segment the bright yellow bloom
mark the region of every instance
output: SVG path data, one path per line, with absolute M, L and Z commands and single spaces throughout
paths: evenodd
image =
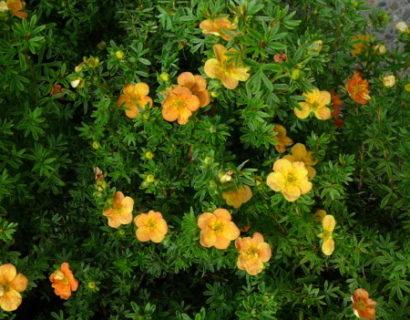
M 134 204 L 134 200 L 130 197 L 125 197 L 122 192 L 119 191 L 115 193 L 112 206 L 104 211 L 103 215 L 108 217 L 108 225 L 113 228 L 118 228 L 120 225 L 132 223 L 132 213 Z
M 22 274 L 17 272 L 15 266 L 11 264 L 5 264 L 0 266 L 0 308 L 5 311 L 13 311 L 17 309 L 20 305 L 22 301 L 22 297 L 20 293 L 24 291 L 27 288 L 28 282 L 27 278 Z
M 235 208 L 239 208 L 242 204 L 248 202 L 252 197 L 253 196 L 251 188 L 247 185 L 243 185 L 236 189 L 237 190 L 232 190 L 224 192 L 222 194 L 223 199 L 225 199 L 226 203 L 231 206 Z
M 277 124 L 275 124 L 273 131 L 277 133 L 277 135 L 273 138 L 276 142 L 275 148 L 279 153 L 283 153 L 286 151 L 286 147 L 291 145 L 293 144 L 293 140 L 291 138 L 287 137 L 287 131 L 284 126 Z
M 227 18 L 217 18 L 215 19 L 208 19 L 201 22 L 199 26 L 204 34 L 210 34 L 222 37 L 225 40 L 232 40 L 236 33 L 233 34 L 232 30 L 234 30 L 238 27 Z M 232 35 L 228 35 L 225 31 L 229 31 Z
M 238 85 L 240 81 L 246 81 L 249 77 L 248 70 L 249 72 L 249 67 L 244 67 L 240 61 L 235 61 L 231 55 L 237 54 L 239 52 L 235 49 L 231 49 L 227 50 L 223 45 L 215 44 L 213 48 L 216 58 L 212 58 L 206 61 L 204 68 L 205 73 L 212 79 L 218 78 L 227 89 L 235 89 Z
M 319 238 L 323 239 L 321 247 L 322 251 L 325 255 L 329 256 L 333 253 L 335 246 L 335 244 L 333 238 L 333 233 L 336 223 L 334 216 L 326 214 L 323 218 L 321 222 L 322 224 L 323 232 L 319 234 L 318 235 Z
M 300 143 L 296 143 L 291 149 L 291 155 L 287 155 L 282 158 L 290 161 L 293 162 L 299 161 L 304 163 L 306 168 L 308 172 L 308 178 L 310 179 L 314 178 L 316 174 L 316 170 L 312 167 L 318 162 L 313 157 L 311 151 L 307 151 L 306 146 Z
M 319 91 L 317 88 L 303 94 L 305 101 L 299 103 L 300 108 L 294 108 L 294 111 L 297 117 L 301 119 L 305 119 L 313 112 L 318 119 L 323 120 L 328 120 L 331 116 L 331 111 L 327 106 L 331 101 L 331 94 L 327 91 Z
M 351 38 L 350 41 L 355 42 L 357 43 L 352 44 L 353 48 L 351 51 L 351 53 L 354 57 L 355 56 L 361 53 L 368 48 L 371 40 L 372 40 L 372 36 L 371 35 L 367 35 L 361 34 L 363 35 L 357 35 Z
M 152 107 L 153 103 L 152 98 L 148 97 L 149 91 L 149 87 L 145 82 L 141 82 L 136 84 L 128 84 L 123 88 L 122 93 L 117 101 L 117 105 L 120 107 L 124 104 L 126 116 L 130 118 L 135 118 L 140 114 L 140 109 L 144 109 L 148 104 L 148 107 Z
M 210 247 L 214 246 L 218 249 L 226 249 L 230 244 L 230 242 L 238 238 L 240 234 L 239 230 L 235 223 L 231 221 L 232 217 L 228 210 L 220 208 L 211 213 L 209 212 L 202 213 L 198 218 L 197 224 L 200 229 L 200 244 L 205 247 Z
M 149 212 L 144 214 L 140 214 L 134 218 L 134 222 L 137 228 L 135 235 L 139 241 L 144 242 L 151 241 L 157 243 L 159 243 L 163 241 L 168 231 L 168 227 L 167 223 L 163 218 L 161 213 L 151 210 Z
M 312 183 L 308 181 L 308 172 L 303 162 L 292 162 L 288 160 L 284 159 L 279 159 L 274 163 L 273 168 L 274 172 L 273 172 L 268 175 L 266 183 L 271 189 L 277 192 L 281 192 L 287 201 L 294 201 L 298 199 L 301 195 L 308 193 L 312 187 Z
M 264 262 L 268 262 L 271 257 L 271 249 L 268 243 L 264 242 L 264 237 L 258 232 L 254 233 L 252 238 L 250 237 L 239 238 L 235 241 L 235 245 L 239 253 L 239 256 L 237 262 L 237 267 L 241 270 L 245 271 L 251 275 L 256 275 L 263 271 L 264 266 Z

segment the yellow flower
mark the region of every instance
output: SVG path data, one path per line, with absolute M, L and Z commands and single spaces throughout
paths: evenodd
M 227 50 L 224 46 L 220 44 L 216 44 L 213 48 L 216 58 L 212 58 L 206 61 L 204 68 L 205 73 L 212 79 L 218 78 L 227 89 L 235 89 L 238 85 L 239 81 L 246 81 L 249 77 L 248 70 L 249 72 L 249 67 L 244 67 L 240 61 L 235 61 L 231 55 L 237 54 L 239 52 L 235 49 L 231 49 Z
M 293 144 L 293 140 L 291 138 L 287 137 L 287 130 L 282 125 L 276 124 L 275 125 L 273 131 L 277 133 L 277 135 L 273 138 L 276 142 L 275 148 L 279 153 L 283 153 L 286 151 L 286 147 L 291 145 Z
M 168 231 L 168 226 L 166 222 L 163 218 L 161 213 L 151 210 L 146 214 L 140 214 L 134 218 L 134 222 L 137 228 L 136 233 L 135 233 L 138 240 L 142 242 L 152 241 L 156 243 L 162 242 L 165 236 Z
M 251 199 L 253 195 L 251 189 L 248 185 L 243 185 L 236 189 L 237 190 L 232 190 L 224 192 L 222 194 L 223 199 L 225 199 L 226 203 L 231 206 L 235 208 L 239 208 L 242 204 L 247 202 Z
M 351 53 L 354 57 L 355 56 L 361 53 L 369 47 L 369 44 L 372 38 L 372 36 L 371 35 L 367 35 L 361 34 L 363 35 L 358 35 L 351 38 L 350 41 L 355 42 L 357 42 L 352 45 L 353 47 L 352 51 L 351 49 Z
M 394 75 L 387 75 L 389 76 L 384 76 L 383 79 L 383 85 L 387 88 L 391 88 L 395 85 L 396 81 L 396 79 Z
M 129 84 L 125 85 L 120 96 L 117 101 L 117 105 L 121 107 L 124 103 L 126 117 L 135 118 L 139 115 L 141 109 L 145 109 L 145 106 L 152 107 L 154 101 L 148 96 L 149 92 L 149 87 L 145 82 L 140 82 L 136 84 Z
M 125 56 L 125 53 L 121 50 L 119 50 L 115 52 L 115 57 L 119 60 L 123 60 Z
M 331 111 L 327 106 L 331 101 L 331 94 L 327 91 L 319 91 L 317 88 L 303 94 L 305 101 L 299 103 L 300 108 L 294 108 L 294 111 L 297 117 L 301 119 L 305 119 L 313 112 L 318 119 L 323 120 L 328 120 L 331 116 Z
M 0 308 L 6 311 L 14 311 L 21 305 L 22 299 L 20 292 L 24 291 L 28 285 L 28 281 L 26 277 L 22 274 L 17 272 L 15 266 L 11 264 L 5 264 L 0 266 Z
M 201 22 L 199 26 L 204 34 L 210 34 L 218 36 L 220 36 L 225 40 L 232 40 L 236 33 L 233 34 L 232 30 L 234 30 L 238 27 L 227 18 L 217 18 L 215 19 L 208 19 Z M 232 35 L 228 35 L 225 31 L 229 31 Z
M 333 238 L 333 233 L 336 223 L 334 216 L 326 214 L 323 218 L 321 222 L 322 224 L 323 232 L 319 234 L 318 235 L 319 238 L 323 239 L 321 247 L 322 251 L 325 255 L 329 256 L 333 253 L 335 246 Z
M 308 178 L 310 179 L 314 178 L 316 174 L 316 170 L 312 167 L 318 162 L 313 157 L 311 151 L 307 151 L 306 146 L 300 143 L 296 143 L 291 149 L 291 155 L 287 155 L 282 158 L 290 161 L 293 162 L 299 161 L 304 163 L 306 168 L 308 172 Z
M 200 106 L 200 101 L 198 97 L 191 92 L 188 88 L 181 86 L 177 86 L 167 91 L 167 96 L 162 103 L 162 115 L 165 120 L 170 122 L 175 121 L 182 125 L 187 124 L 189 119 L 192 115 Z
M 398 22 L 395 26 L 395 27 L 398 31 L 402 33 L 407 31 L 408 29 L 409 31 L 409 28 L 406 22 L 402 21 Z
M 279 159 L 274 163 L 273 168 L 274 172 L 273 172 L 268 175 L 266 183 L 271 189 L 277 192 L 281 192 L 287 201 L 294 201 L 298 199 L 301 195 L 308 193 L 312 187 L 312 183 L 308 181 L 308 172 L 303 162 L 292 162 L 288 160 L 284 159 Z
M 373 50 L 374 50 L 376 54 L 382 55 L 386 53 L 387 51 L 387 49 L 385 45 L 381 43 L 379 43 L 374 46 L 373 45 Z
M 256 275 L 262 271 L 264 267 L 264 262 L 268 262 L 271 257 L 271 249 L 268 243 L 264 242 L 264 238 L 259 232 L 254 233 L 252 238 L 250 237 L 239 238 L 235 241 L 235 245 L 239 253 L 239 256 L 237 262 L 237 267 L 241 270 L 245 271 L 251 275 Z
M 134 200 L 130 197 L 125 197 L 122 192 L 119 191 L 115 193 L 113 200 L 113 205 L 109 208 L 104 211 L 103 215 L 108 217 L 108 225 L 113 228 L 118 228 L 120 225 L 132 223 L 132 213 L 134 204 Z
M 214 246 L 218 249 L 225 249 L 231 244 L 229 243 L 239 237 L 240 233 L 238 228 L 235 223 L 231 221 L 232 217 L 228 210 L 220 208 L 211 213 L 209 211 L 202 214 L 198 217 L 197 226 L 201 229 L 200 234 L 200 244 L 203 246 L 208 248 Z

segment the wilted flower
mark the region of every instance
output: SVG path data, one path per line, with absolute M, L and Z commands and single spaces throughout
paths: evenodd
M 379 43 L 373 46 L 373 50 L 374 50 L 376 54 L 382 55 L 386 53 L 387 51 L 387 49 L 385 45 L 381 43 Z
M 391 88 L 395 85 L 396 81 L 396 79 L 394 75 L 386 75 L 388 76 L 384 76 L 382 80 L 383 80 L 383 85 L 387 88 Z
M 189 72 L 184 72 L 179 75 L 177 79 L 178 85 L 188 88 L 192 93 L 194 95 L 198 98 L 200 103 L 200 107 L 206 107 L 210 102 L 210 96 L 207 87 L 206 79 L 199 75 L 194 75 Z
M 122 106 L 124 103 L 125 109 L 125 113 L 127 117 L 131 118 L 135 118 L 140 114 L 140 109 L 144 109 L 148 104 L 148 107 L 152 107 L 153 103 L 152 99 L 148 96 L 149 92 L 149 87 L 145 82 L 141 82 L 136 84 L 128 84 L 123 88 L 122 93 L 117 101 L 117 106 Z
M 168 121 L 176 121 L 176 119 L 179 124 L 183 125 L 187 123 L 189 118 L 193 115 L 191 114 L 198 109 L 200 105 L 200 101 L 198 97 L 191 92 L 187 87 L 177 86 L 167 91 L 167 96 L 162 103 L 162 114 L 164 119 Z
M 76 78 L 71 81 L 70 84 L 73 88 L 78 88 L 76 87 L 80 88 L 84 87 L 84 79 L 83 79 L 79 77 L 80 78 Z
M 55 294 L 61 298 L 66 300 L 70 298 L 72 293 L 78 289 L 78 282 L 75 278 L 70 268 L 69 263 L 65 262 L 62 263 L 60 268 L 50 275 L 49 279 L 52 283 L 51 285 L 54 289 Z
M 321 220 L 323 231 L 322 233 L 318 234 L 318 237 L 322 239 L 322 243 L 321 247 L 322 251 L 325 255 L 329 256 L 333 253 L 335 246 L 333 238 L 333 233 L 336 223 L 334 216 L 326 214 Z
M 398 22 L 395 26 L 395 27 L 398 31 L 403 33 L 404 32 L 408 31 L 409 29 L 409 28 L 406 22 L 402 21 Z
M 236 189 L 223 192 L 222 195 L 223 199 L 225 199 L 226 203 L 231 206 L 235 208 L 239 208 L 242 204 L 247 202 L 251 199 L 253 195 L 251 189 L 248 185 L 242 185 Z
M 225 40 L 232 40 L 233 38 L 236 34 L 237 33 L 232 31 L 238 27 L 236 25 L 231 22 L 228 18 L 217 18 L 215 19 L 208 19 L 201 22 L 199 26 L 204 34 L 210 34 L 222 37 Z M 226 32 L 225 31 L 229 31 L 229 34 Z
M 11 10 L 11 13 L 16 16 L 20 18 L 27 18 L 28 14 L 24 12 L 21 11 L 22 9 L 23 11 L 26 5 L 25 1 L 19 0 L 7 0 L 7 2 L 5 1 L 0 1 L 0 12 L 2 11 Z
M 147 213 L 140 214 L 134 218 L 134 222 L 137 228 L 135 235 L 139 241 L 143 242 L 152 241 L 156 243 L 162 242 L 164 238 L 168 231 L 168 227 L 167 223 L 163 218 L 161 213 L 151 210 Z
M 108 225 L 113 228 L 117 228 L 121 225 L 131 223 L 132 219 L 132 213 L 134 204 L 134 200 L 130 197 L 125 197 L 123 193 L 119 191 L 117 191 L 114 196 L 112 206 L 104 211 L 102 214 L 108 218 Z
M 50 93 L 51 97 L 52 96 L 63 93 L 63 88 L 61 84 L 57 83 L 55 83 L 54 85 L 53 83 Z M 61 98 L 64 96 L 59 97 Z
M 0 266 L 0 308 L 5 311 L 13 311 L 17 309 L 20 305 L 22 301 L 22 297 L 20 293 L 24 291 L 27 287 L 28 283 L 28 279 L 22 274 L 18 273 L 14 265 L 10 264 L 5 264 Z
M 334 90 L 330 90 L 332 106 L 333 110 L 332 112 L 332 116 L 334 120 L 334 125 L 340 128 L 341 127 L 344 125 L 344 121 L 341 117 L 341 113 L 343 104 L 343 101 L 339 98 L 343 97 L 341 95 L 337 95 Z
M 274 163 L 273 168 L 274 172 L 273 172 L 268 175 L 266 183 L 271 189 L 277 192 L 281 192 L 287 201 L 294 201 L 298 199 L 301 195 L 308 193 L 312 187 L 312 183 L 308 181 L 308 171 L 305 166 L 304 162 L 292 162 L 288 160 L 284 159 L 279 159 Z
M 235 245 L 239 253 L 237 264 L 238 269 L 246 271 L 249 275 L 257 275 L 263 270 L 264 266 L 264 262 L 268 262 L 271 257 L 271 249 L 268 243 L 264 242 L 264 238 L 261 234 L 256 232 L 252 237 L 248 237 L 240 238 L 236 239 Z
M 352 294 L 351 299 L 353 303 L 353 309 L 354 313 L 358 318 L 371 320 L 376 319 L 376 307 L 377 303 L 373 300 L 369 298 L 369 294 L 368 293 L 365 289 L 359 288 L 360 289 L 356 289 L 354 293 Z
M 363 79 L 361 73 L 357 72 L 355 72 L 353 76 L 347 81 L 346 85 L 346 89 L 350 97 L 356 102 L 360 104 L 364 104 L 368 103 L 371 99 L 370 95 L 369 94 L 369 84 L 367 80 Z
M 274 146 L 278 153 L 283 153 L 286 151 L 286 147 L 291 145 L 293 144 L 293 140 L 287 136 L 287 131 L 284 126 L 275 123 L 273 131 L 277 133 L 277 134 L 273 139 L 277 142 Z
M 371 35 L 367 35 L 361 34 L 363 35 L 359 35 L 352 37 L 350 40 L 353 42 L 357 42 L 353 44 L 353 50 L 352 48 L 351 53 L 354 57 L 355 56 L 361 53 L 368 48 L 372 37 Z
M 275 62 L 280 64 L 286 61 L 287 59 L 287 54 L 285 53 L 281 53 L 283 54 L 275 54 L 274 56 L 274 60 Z
M 294 111 L 297 117 L 301 119 L 305 119 L 311 114 L 309 113 L 314 113 L 317 118 L 321 120 L 328 120 L 331 116 L 331 111 L 327 106 L 331 100 L 331 94 L 327 91 L 319 91 L 317 88 L 303 94 L 305 101 L 299 103 L 300 108 L 294 108 Z
M 236 49 L 231 49 L 227 50 L 223 45 L 215 44 L 213 48 L 216 58 L 212 58 L 206 61 L 204 68 L 205 73 L 212 79 L 216 78 L 220 80 L 224 86 L 228 89 L 235 89 L 238 85 L 239 81 L 246 81 L 249 77 L 248 70 L 249 72 L 249 67 L 244 67 L 240 61 L 235 61 L 231 55 L 239 53 Z
M 292 162 L 296 162 L 299 161 L 304 163 L 306 168 L 308 172 L 308 178 L 311 179 L 316 175 L 316 170 L 312 167 L 318 162 L 312 157 L 313 152 L 311 151 L 307 151 L 306 146 L 300 143 L 296 143 L 291 149 L 291 155 L 287 155 L 282 158 Z

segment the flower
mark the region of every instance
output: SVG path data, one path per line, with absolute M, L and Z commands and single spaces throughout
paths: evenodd
M 266 182 L 269 187 L 273 190 L 277 192 L 281 192 L 287 201 L 294 201 L 298 199 L 301 195 L 308 193 L 312 187 L 312 183 L 308 181 L 308 171 L 305 166 L 304 162 L 292 162 L 286 159 L 279 159 L 274 163 L 273 168 L 274 172 L 270 173 L 267 178 Z
M 296 162 L 299 161 L 304 163 L 306 168 L 308 172 L 308 178 L 311 179 L 316 175 L 316 171 L 313 167 L 317 162 L 318 161 L 314 159 L 312 155 L 313 151 L 307 151 L 306 146 L 300 143 L 296 143 L 291 149 L 291 155 L 287 155 L 282 158 L 292 162 Z
M 291 145 L 293 144 L 293 140 L 291 138 L 287 137 L 287 130 L 282 125 L 276 124 L 274 126 L 273 132 L 275 132 L 278 134 L 273 138 L 275 142 L 276 140 L 275 148 L 279 153 L 283 153 L 286 151 L 286 147 Z
M 146 105 L 148 105 L 148 107 L 152 107 L 153 103 L 152 98 L 148 97 L 149 91 L 149 87 L 145 82 L 140 82 L 136 84 L 128 84 L 123 87 L 122 93 L 117 101 L 117 105 L 121 107 L 123 103 L 125 107 L 125 113 L 127 117 L 131 118 L 135 118 L 140 114 L 140 109 L 145 109 Z
M 18 273 L 14 265 L 10 264 L 5 264 L 0 266 L 0 308 L 5 311 L 13 311 L 17 309 L 20 305 L 22 301 L 22 297 L 20 293 L 24 291 L 27 287 L 28 283 L 28 279 L 22 274 Z
M 169 73 L 164 72 L 159 75 L 159 79 L 164 82 L 168 82 L 170 80 L 170 76 Z
M 246 81 L 249 77 L 248 70 L 249 72 L 249 67 L 244 67 L 240 61 L 235 61 L 231 55 L 237 54 L 239 52 L 234 48 L 227 50 L 223 45 L 217 44 L 213 46 L 213 48 L 216 58 L 212 58 L 206 61 L 204 68 L 205 73 L 211 78 L 214 79 L 216 78 L 220 80 L 225 88 L 230 89 L 235 89 L 238 85 L 239 81 Z
M 59 94 L 62 94 L 63 92 L 63 88 L 61 84 L 57 83 L 55 83 L 54 85 L 53 83 L 50 93 L 51 97 L 52 96 Z M 60 98 L 63 98 L 63 96 L 60 96 Z
M 204 34 L 210 34 L 221 37 L 225 40 L 232 40 L 236 33 L 236 32 L 231 31 L 236 29 L 238 27 L 227 18 L 217 18 L 215 19 L 208 19 L 201 22 L 199 26 Z M 225 32 L 226 31 L 230 32 L 229 33 L 229 34 Z
M 73 79 L 70 83 L 73 88 L 78 88 L 76 87 L 80 88 L 84 87 L 84 79 L 82 78 L 77 78 Z
M 318 235 L 319 238 L 323 239 L 321 247 L 322 251 L 325 255 L 329 256 L 333 253 L 335 246 L 334 241 L 332 236 L 336 223 L 334 216 L 326 214 L 325 214 L 321 221 L 323 230 L 323 232 L 319 234 Z
M 354 292 L 351 297 L 351 299 L 353 303 L 353 308 L 354 314 L 358 317 L 362 319 L 367 319 L 371 320 L 376 319 L 376 307 L 377 303 L 373 300 L 369 298 L 369 295 L 367 291 L 361 288 L 357 288 Z
M 231 206 L 235 208 L 239 208 L 242 204 L 247 202 L 251 199 L 253 195 L 251 189 L 248 185 L 242 185 L 236 189 L 223 192 L 222 195 L 223 199 L 225 199 L 226 203 Z
M 305 119 L 313 112 L 318 119 L 322 120 L 326 120 L 331 117 L 331 113 L 330 109 L 326 105 L 330 104 L 331 98 L 331 94 L 327 91 L 319 91 L 317 88 L 303 94 L 305 101 L 299 103 L 300 108 L 294 108 L 294 111 L 297 117 L 301 119 Z
M 315 40 L 312 45 L 313 50 L 319 53 L 322 51 L 323 47 L 323 40 Z
M 192 93 L 194 95 L 198 98 L 200 103 L 200 107 L 206 107 L 210 102 L 210 96 L 208 91 L 206 88 L 207 84 L 205 78 L 199 75 L 194 75 L 189 72 L 184 72 L 179 75 L 177 79 L 178 85 L 188 88 Z
M 354 57 L 355 56 L 361 53 L 368 48 L 370 42 L 372 38 L 372 36 L 371 35 L 367 35 L 361 34 L 363 35 L 357 35 L 351 38 L 350 40 L 356 43 L 352 44 L 353 48 L 351 51 L 351 53 Z
M 409 29 L 409 28 L 406 22 L 402 21 L 398 22 L 395 26 L 395 27 L 398 31 L 402 33 L 408 31 Z
M 341 114 L 343 102 L 340 98 L 342 97 L 341 95 L 337 95 L 334 90 L 330 90 L 332 106 L 333 110 L 331 114 L 334 120 L 334 125 L 340 128 L 341 127 L 344 125 L 344 121 L 341 117 Z
M 197 224 L 200 229 L 200 244 L 203 246 L 208 248 L 214 246 L 218 249 L 226 249 L 230 244 L 230 242 L 238 238 L 240 234 L 239 230 L 235 223 L 231 221 L 232 217 L 228 210 L 219 208 L 212 213 L 208 212 L 203 213 L 198 217 Z
M 192 112 L 197 110 L 200 105 L 200 101 L 198 97 L 191 92 L 187 87 L 177 86 L 167 91 L 167 96 L 162 103 L 162 114 L 164 119 L 168 121 L 176 121 L 176 119 L 179 124 L 183 125 L 187 123 L 189 118 L 192 116 Z
M 69 263 L 65 262 L 61 264 L 61 268 L 57 270 L 50 275 L 49 279 L 52 283 L 51 285 L 54 289 L 54 293 L 62 299 L 66 300 L 70 298 L 72 293 L 78 289 L 78 282 L 75 278 L 70 268 Z
M 264 242 L 264 237 L 259 233 L 257 232 L 253 234 L 252 238 L 250 237 L 238 238 L 235 242 L 236 247 L 239 252 L 239 256 L 237 262 L 237 267 L 241 270 L 245 271 L 251 275 L 255 275 L 259 273 L 263 270 L 264 266 L 264 262 L 268 262 L 271 257 L 271 249 L 268 243 Z
M 125 197 L 123 193 L 117 190 L 113 198 L 113 202 L 112 206 L 104 211 L 103 215 L 108 217 L 108 225 L 113 228 L 117 228 L 121 225 L 131 223 L 132 219 L 132 213 L 134 204 L 134 200 L 130 197 Z
M 27 18 L 28 14 L 24 12 L 21 12 L 21 10 L 24 10 L 26 4 L 24 1 L 20 0 L 7 0 L 7 2 L 5 1 L 0 1 L 0 12 L 8 10 L 11 10 L 11 13 L 16 16 L 22 19 L 23 18 Z
M 360 104 L 364 104 L 368 103 L 371 99 L 369 95 L 369 84 L 367 80 L 363 79 L 361 73 L 357 72 L 355 72 L 353 76 L 347 81 L 346 85 L 346 89 L 350 97 L 356 102 Z
M 395 85 L 396 81 L 396 79 L 394 75 L 386 75 L 388 76 L 384 76 L 382 80 L 383 80 L 383 85 L 387 88 L 391 88 Z
M 274 60 L 275 62 L 280 64 L 287 60 L 287 54 L 285 53 L 281 53 L 283 54 L 275 54 L 274 56 Z
M 125 54 L 124 51 L 120 50 L 117 50 L 115 53 L 115 57 L 119 60 L 123 60 L 125 58 Z
M 164 238 L 168 231 L 168 227 L 167 223 L 163 218 L 161 213 L 151 210 L 147 213 L 140 214 L 134 218 L 134 222 L 137 228 L 136 233 L 135 233 L 138 240 L 142 242 L 152 241 L 156 243 L 162 242 Z
M 98 167 L 93 167 L 93 171 L 95 175 L 95 180 L 98 181 L 103 180 L 104 178 L 102 170 Z
M 325 210 L 321 209 L 320 209 L 315 212 L 315 220 L 318 222 L 322 222 L 323 218 L 327 215 L 327 212 Z
M 381 43 L 379 43 L 373 46 L 373 50 L 374 50 L 376 54 L 381 55 L 385 54 L 387 51 L 387 49 L 385 45 Z

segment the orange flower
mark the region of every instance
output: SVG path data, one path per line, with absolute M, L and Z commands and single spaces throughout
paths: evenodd
M 148 97 L 149 91 L 149 87 L 145 82 L 141 82 L 136 84 L 128 84 L 122 89 L 123 94 L 119 98 L 117 101 L 117 105 L 121 107 L 123 103 L 125 107 L 125 113 L 127 117 L 132 118 L 136 118 L 140 112 L 140 109 L 145 109 L 146 105 L 152 108 L 153 103 L 152 98 Z
M 334 90 L 330 90 L 332 106 L 333 110 L 332 112 L 332 116 L 334 120 L 334 125 L 340 128 L 341 127 L 344 125 L 344 121 L 341 117 L 341 114 L 343 102 L 340 98 L 342 97 L 341 95 L 337 95 Z
M 24 1 L 20 0 L 7 0 L 7 2 L 3 1 L 0 1 L 0 11 L 11 10 L 11 13 L 16 16 L 20 18 L 27 18 L 28 14 L 24 12 L 20 12 L 25 8 L 26 3 Z
M 50 95 L 53 96 L 57 94 L 59 94 L 63 93 L 62 89 L 63 89 L 62 85 L 61 85 L 57 83 L 55 83 L 55 85 L 54 83 L 50 92 Z M 63 96 L 59 97 L 62 98 L 63 98 Z
M 360 104 L 364 104 L 368 103 L 371 99 L 369 95 L 369 84 L 367 80 L 363 79 L 361 73 L 357 72 L 355 72 L 353 76 L 347 81 L 346 85 L 346 89 L 349 94 L 350 97 L 356 102 Z
M 220 208 L 211 213 L 207 212 L 203 213 L 198 217 L 197 224 L 200 229 L 200 244 L 205 247 L 210 247 L 214 246 L 218 249 L 226 249 L 231 244 L 229 243 L 239 237 L 240 233 L 238 228 L 235 223 L 231 221 L 232 217 L 228 210 Z
M 200 103 L 200 107 L 206 107 L 210 102 L 210 96 L 208 91 L 206 87 L 207 85 L 205 78 L 199 75 L 194 75 L 189 72 L 183 72 L 178 76 L 177 81 L 179 85 L 188 88 L 192 93 L 194 95 L 198 98 Z
M 130 197 L 125 197 L 122 192 L 119 191 L 115 193 L 112 206 L 104 211 L 103 215 L 108 217 L 108 225 L 113 228 L 117 228 L 121 225 L 131 223 L 132 219 L 132 213 L 134 204 L 134 200 Z
M 287 137 L 287 133 L 286 129 L 282 125 L 276 124 L 275 125 L 273 131 L 277 133 L 277 135 L 273 138 L 276 142 L 275 148 L 279 153 L 283 153 L 286 151 L 286 147 L 291 145 L 293 144 L 293 140 L 291 138 Z
M 355 56 L 361 53 L 367 49 L 369 47 L 372 37 L 371 35 L 367 35 L 361 34 L 363 35 L 357 35 L 351 38 L 350 41 L 355 42 L 357 43 L 352 44 L 353 48 L 351 51 L 351 53 L 354 57 Z
M 212 58 L 206 61 L 204 68 L 205 73 L 212 79 L 218 78 L 227 89 L 235 89 L 238 85 L 239 81 L 246 81 L 250 76 L 248 73 L 249 67 L 244 67 L 240 61 L 235 61 L 232 56 L 239 52 L 235 49 L 231 49 L 227 50 L 223 45 L 217 44 L 213 46 L 213 48 L 216 58 Z
M 227 204 L 235 208 L 239 208 L 242 204 L 248 202 L 252 197 L 253 196 L 251 188 L 247 185 L 243 185 L 238 188 L 234 190 L 227 191 L 222 193 L 222 196 L 225 200 Z
M 191 92 L 187 87 L 177 86 L 167 91 L 167 96 L 162 103 L 163 108 L 162 111 L 163 118 L 168 121 L 176 121 L 176 119 L 179 124 L 183 125 L 187 123 L 189 118 L 192 116 L 192 112 L 196 111 L 200 105 L 200 101 L 198 97 Z
M 168 226 L 166 222 L 163 218 L 161 213 L 151 210 L 146 214 L 140 214 L 134 218 L 134 222 L 137 228 L 136 232 L 136 236 L 139 241 L 143 242 L 152 241 L 156 243 L 162 242 L 164 238 L 168 231 Z
M 264 266 L 264 262 L 267 262 L 271 257 L 271 249 L 268 243 L 264 242 L 264 237 L 258 232 L 254 233 L 252 238 L 250 237 L 239 238 L 235 241 L 235 245 L 239 253 L 237 264 L 238 269 L 246 271 L 249 275 L 255 275 L 259 273 L 263 270 Z
M 22 301 L 22 297 L 20 293 L 24 291 L 27 287 L 28 283 L 28 279 L 22 274 L 17 272 L 15 266 L 11 264 L 5 264 L 0 266 L 0 308 L 5 311 L 13 311 L 17 309 L 20 305 Z
M 51 274 L 49 278 L 52 283 L 51 285 L 54 289 L 54 293 L 62 299 L 66 300 L 70 298 L 72 292 L 77 290 L 78 286 L 78 282 L 75 278 L 70 268 L 69 263 L 65 262 L 61 264 L 61 268 L 57 270 Z
M 304 163 L 306 168 L 308 172 L 308 178 L 310 179 L 314 178 L 316 174 L 316 170 L 312 167 L 318 162 L 313 157 L 313 152 L 307 151 L 306 146 L 300 143 L 296 143 L 291 149 L 291 155 L 287 155 L 282 158 L 292 162 L 296 162 L 299 161 Z
M 233 38 L 236 34 L 231 30 L 234 30 L 238 27 L 227 18 L 217 18 L 215 19 L 208 19 L 201 22 L 199 26 L 204 34 L 210 34 L 222 37 L 225 40 L 232 40 Z M 224 31 L 230 31 L 228 36 L 228 34 Z
M 353 308 L 354 314 L 358 317 L 362 319 L 367 319 L 371 320 L 376 319 L 376 307 L 377 303 L 373 300 L 369 298 L 369 295 L 367 291 L 361 288 L 360 288 L 355 290 L 355 291 L 351 297 L 351 299 L 353 303 Z
M 312 112 L 319 120 L 326 120 L 330 118 L 331 114 L 330 110 L 327 106 L 331 100 L 331 96 L 329 92 L 325 91 L 319 91 L 318 89 L 314 89 L 308 92 L 302 94 L 305 98 L 305 101 L 299 103 L 300 108 L 294 108 L 294 112 L 299 119 L 306 119 Z

